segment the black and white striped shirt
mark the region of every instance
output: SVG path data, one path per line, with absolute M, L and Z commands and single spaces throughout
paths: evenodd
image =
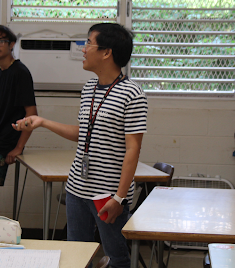
M 88 179 L 83 179 L 80 177 L 81 171 L 81 163 L 85 146 L 85 142 L 87 131 L 91 104 L 94 88 L 98 81 L 97 79 L 90 79 L 83 88 L 81 99 L 81 105 L 78 119 L 80 123 L 78 145 L 75 159 L 70 170 L 69 176 L 66 187 L 67 191 L 76 196 L 87 199 L 91 199 L 98 194 L 107 193 L 114 195 L 117 191 L 119 184 L 122 169 L 122 165 L 126 150 L 125 145 L 125 134 L 130 134 L 143 133 L 147 131 L 147 100 L 145 94 L 139 86 L 127 77 L 115 85 L 111 90 L 105 101 L 100 108 L 97 115 L 92 132 L 89 149 L 89 168 Z M 110 85 L 104 86 L 97 85 L 94 102 L 93 115 Z M 129 204 L 132 202 L 134 187 L 134 180 L 131 184 L 127 196 Z

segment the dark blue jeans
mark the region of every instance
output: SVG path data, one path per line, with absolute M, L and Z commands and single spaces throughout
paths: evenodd
M 110 256 L 110 266 L 113 268 L 130 268 L 130 259 L 126 242 L 126 240 L 121 233 L 121 231 L 128 219 L 129 211 L 129 206 L 127 205 L 124 207 L 123 212 L 120 216 L 118 216 L 114 224 L 107 224 L 103 221 L 97 216 L 97 211 L 92 200 L 85 199 L 77 197 L 67 192 L 66 197 L 67 226 L 67 241 L 80 241 L 93 242 L 94 240 L 96 225 L 98 228 L 103 248 L 105 255 Z

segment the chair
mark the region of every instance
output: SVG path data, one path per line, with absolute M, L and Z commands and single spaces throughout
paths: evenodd
M 159 185 L 164 186 L 165 186 L 169 187 L 171 183 L 172 178 L 174 173 L 174 166 L 171 165 L 166 163 L 160 162 L 158 162 L 153 165 L 154 168 L 166 173 L 170 176 L 168 181 L 166 182 L 156 183 L 158 182 L 147 182 L 146 184 L 146 188 L 149 194 L 150 191 L 151 192 L 154 187 Z
M 155 163 L 153 167 L 170 175 L 170 178 L 169 179 L 165 184 L 167 186 L 170 186 L 171 182 L 174 172 L 174 166 L 171 165 L 166 163 L 160 162 L 156 162 L 158 163 Z M 161 183 L 162 184 L 163 184 L 165 183 Z
M 174 166 L 171 165 L 166 163 L 160 162 L 156 162 L 153 167 L 170 175 L 169 180 L 165 183 L 161 183 L 161 186 L 165 186 L 169 187 L 171 183 L 172 178 L 174 173 Z M 151 268 L 153 255 L 155 251 L 156 260 L 157 260 L 156 245 L 156 241 L 153 241 L 152 250 L 150 259 L 149 268 Z M 148 192 L 152 191 L 153 188 L 159 184 L 157 183 L 151 182 L 147 182 L 149 183 L 146 183 L 146 188 L 148 191 Z M 172 242 L 170 242 L 170 243 L 167 260 L 165 267 L 166 268 L 167 268 L 169 260 L 172 244 Z
M 107 256 L 105 256 L 101 258 L 97 264 L 95 268 L 104 268 L 108 267 L 110 260 L 111 259 Z

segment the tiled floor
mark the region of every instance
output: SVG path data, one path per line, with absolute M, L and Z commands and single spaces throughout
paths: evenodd
M 203 260 L 205 256 L 206 252 L 206 251 L 201 250 L 181 249 L 175 249 L 177 250 L 172 249 L 171 252 L 169 261 L 168 268 L 203 268 Z M 140 251 L 143 258 L 147 266 L 148 268 L 149 266 L 149 261 L 151 253 L 150 247 L 147 245 L 141 245 L 140 247 Z M 97 262 L 105 255 L 101 247 L 99 251 L 97 254 L 94 259 L 93 266 L 94 268 L 97 263 Z M 155 259 L 152 263 L 152 268 L 156 268 L 158 267 L 156 262 Z M 169 251 L 165 250 L 164 254 L 164 258 L 166 262 L 168 252 Z M 139 267 L 142 268 L 142 266 L 140 263 Z

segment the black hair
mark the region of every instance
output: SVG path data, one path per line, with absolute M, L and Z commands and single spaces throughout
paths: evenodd
M 91 32 L 95 31 L 99 33 L 96 37 L 96 41 L 99 47 L 98 48 L 99 50 L 107 48 L 111 48 L 112 49 L 112 53 L 115 64 L 119 66 L 119 67 L 123 67 L 127 64 L 130 59 L 133 47 L 133 33 L 129 30 L 127 29 L 123 26 L 117 23 L 101 23 L 91 26 L 91 27 L 88 32 L 89 36 Z
M 11 42 L 9 43 L 14 42 L 18 41 L 17 40 L 17 37 L 16 36 L 8 27 L 1 25 L 0 26 L 0 37 L 2 38 L 6 38 Z M 5 36 L 2 36 L 3 35 Z

